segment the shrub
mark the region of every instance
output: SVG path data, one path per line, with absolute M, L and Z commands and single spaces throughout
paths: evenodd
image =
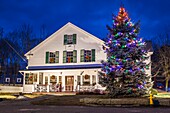
M 105 93 L 105 91 L 98 89 L 96 89 L 92 91 L 84 91 L 78 92 L 75 94 L 80 95 L 104 95 Z
M 157 95 L 158 93 L 158 91 L 157 90 L 152 88 L 153 89 L 150 89 L 151 94 L 153 95 Z

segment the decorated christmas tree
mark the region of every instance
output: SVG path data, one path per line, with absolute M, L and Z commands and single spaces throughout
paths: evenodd
M 116 97 L 120 96 L 124 97 L 139 96 L 146 94 L 152 86 L 150 80 L 150 75 L 147 75 L 145 71 L 147 70 L 149 66 L 150 65 L 145 62 L 148 58 L 147 54 L 146 45 L 142 38 L 138 37 L 139 29 L 139 22 L 133 24 L 130 20 L 126 11 L 124 7 L 120 7 L 120 8 L 119 12 L 117 16 L 113 15 L 113 23 L 112 27 L 107 26 L 109 33 L 107 39 L 105 43 L 104 49 L 107 54 L 107 61 L 102 61 L 103 67 L 101 72 L 100 73 L 100 78 L 101 84 L 103 84 L 107 89 L 111 97 Z

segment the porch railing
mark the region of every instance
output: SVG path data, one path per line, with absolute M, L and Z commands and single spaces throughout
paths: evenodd
M 59 92 L 60 90 L 59 85 L 57 88 L 57 85 L 43 85 L 35 84 L 34 87 L 34 92 Z
M 34 92 L 47 92 L 47 85 L 41 85 L 35 84 L 34 87 Z
M 97 84 L 93 86 L 79 86 L 78 84 L 77 91 L 84 92 L 92 92 L 97 89 L 98 90 L 104 91 L 106 88 L 107 87 L 103 87 L 99 84 Z
M 59 92 L 60 91 L 59 86 L 55 85 L 49 85 L 49 92 Z
M 95 90 L 95 86 L 79 86 L 78 91 L 83 92 L 93 92 Z

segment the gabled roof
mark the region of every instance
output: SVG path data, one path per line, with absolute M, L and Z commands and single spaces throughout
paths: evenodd
M 54 36 L 58 34 L 58 33 L 62 31 L 68 27 L 70 27 L 70 26 L 79 31 L 89 36 L 98 42 L 104 44 L 104 41 L 91 34 L 84 30 L 69 22 L 68 23 L 55 32 L 50 36 L 43 41 L 35 47 L 29 51 L 25 54 L 25 56 L 30 53 L 30 51 L 32 52 L 40 47 L 50 39 L 55 38 Z

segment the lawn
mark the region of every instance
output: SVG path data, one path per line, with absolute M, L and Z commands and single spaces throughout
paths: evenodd
M 17 97 L 12 95 L 6 94 L 3 95 L 0 95 L 0 98 L 5 99 L 15 99 Z
M 77 106 L 82 105 L 84 104 L 80 103 L 80 99 L 83 98 L 105 98 L 105 96 L 103 95 L 67 95 L 63 96 L 54 96 L 50 98 L 42 100 L 30 102 L 35 105 L 56 105 L 61 106 L 59 105 L 64 106 L 64 105 L 67 106 Z
M 25 97 L 30 98 L 36 98 L 42 96 L 41 94 L 24 94 Z
M 170 93 L 159 93 L 156 95 L 154 95 L 154 97 L 159 98 L 170 98 Z
M 2 99 L 6 99 L 10 100 L 11 99 L 17 99 L 17 96 L 19 96 L 19 94 L 11 93 L 0 93 L 0 98 Z M 37 94 L 25 94 L 22 96 L 29 98 L 34 98 L 42 96 L 43 95 Z

